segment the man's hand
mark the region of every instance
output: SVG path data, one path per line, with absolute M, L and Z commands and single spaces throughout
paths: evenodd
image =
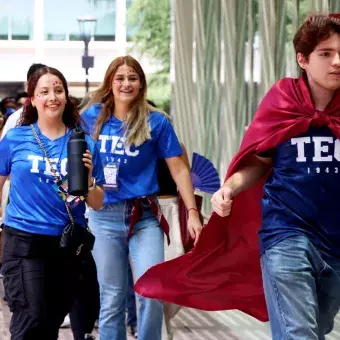
M 233 200 L 232 199 L 232 189 L 228 187 L 223 187 L 216 192 L 215 192 L 211 200 L 212 205 L 213 209 L 219 216 L 224 217 L 229 216 L 230 214 Z

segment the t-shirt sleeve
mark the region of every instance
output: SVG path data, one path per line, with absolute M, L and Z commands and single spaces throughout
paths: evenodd
M 157 142 L 158 150 L 158 158 L 169 158 L 182 155 L 183 152 L 176 134 L 172 125 L 170 121 L 164 116 L 162 118 L 162 122 L 160 125 L 160 129 L 158 138 Z
M 9 139 L 6 134 L 6 136 L 0 141 L 0 156 L 1 154 L 0 161 L 0 175 L 3 176 L 7 176 L 10 174 L 11 170 L 11 163 L 12 155 L 10 146 Z
M 91 135 L 91 127 L 89 123 L 89 112 L 90 108 L 86 109 L 81 115 L 81 127 L 86 134 Z
M 84 111 L 81 115 L 81 126 L 84 132 L 89 135 L 92 136 L 94 128 L 97 118 L 100 113 L 101 109 L 101 105 L 95 104 L 93 104 Z
M 105 180 L 102 162 L 101 160 L 100 153 L 94 141 L 89 137 L 88 138 L 88 145 L 90 149 L 92 156 L 93 170 L 92 175 L 96 180 L 96 184 L 101 185 L 105 184 Z

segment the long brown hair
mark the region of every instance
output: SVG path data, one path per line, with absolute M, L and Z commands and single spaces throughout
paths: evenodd
M 140 91 L 138 95 L 132 103 L 127 114 L 127 118 L 124 124 L 124 134 L 127 139 L 125 144 L 139 146 L 147 140 L 152 138 L 147 120 L 150 111 L 156 111 L 154 107 L 148 104 L 146 99 L 147 93 L 147 86 L 145 74 L 140 64 L 132 57 L 128 55 L 119 57 L 113 60 L 109 66 L 105 74 L 104 80 L 99 89 L 93 92 L 89 101 L 82 111 L 84 111 L 93 104 L 102 103 L 102 110 L 96 121 L 93 133 L 93 139 L 98 140 L 102 127 L 109 119 L 114 111 L 114 97 L 112 89 L 113 78 L 118 68 L 124 64 L 133 68 L 139 76 L 141 85 Z M 164 112 L 157 110 L 158 111 L 166 115 Z
M 29 98 L 32 98 L 38 82 L 41 77 L 46 74 L 50 74 L 54 75 L 58 77 L 62 83 L 64 88 L 67 101 L 65 107 L 62 117 L 63 123 L 69 128 L 73 128 L 77 125 L 80 125 L 80 116 L 75 99 L 71 98 L 69 95 L 69 93 L 66 79 L 60 71 L 54 68 L 48 67 L 41 67 L 34 72 L 29 79 L 27 86 L 27 90 Z M 36 107 L 33 107 L 32 104 L 31 99 L 27 99 L 25 103 L 22 115 L 18 125 L 29 125 L 37 121 L 38 117 L 38 113 Z

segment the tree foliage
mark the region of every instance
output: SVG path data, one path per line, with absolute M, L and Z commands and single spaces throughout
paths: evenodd
M 170 34 L 171 30 L 170 19 L 170 0 L 134 0 L 131 7 L 129 8 L 127 21 L 129 34 L 131 41 L 135 43 L 134 47 L 139 49 L 141 53 L 146 55 L 153 59 L 161 62 L 163 72 L 170 72 Z
M 171 38 L 170 7 L 170 0 L 133 0 L 131 6 L 128 10 L 127 21 L 128 40 L 133 42 L 133 49 L 139 51 L 143 55 L 154 61 L 157 65 L 158 71 L 151 75 L 147 75 L 148 85 L 148 98 L 152 100 L 156 105 L 164 110 L 169 111 L 171 94 L 171 89 L 169 73 L 170 73 L 170 42 Z

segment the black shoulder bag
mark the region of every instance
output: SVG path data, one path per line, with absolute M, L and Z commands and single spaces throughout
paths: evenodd
M 91 232 L 88 226 L 84 227 L 74 221 L 70 208 L 65 201 L 65 205 L 70 221 L 63 231 L 60 241 L 60 247 L 77 255 L 78 255 L 82 252 L 90 252 L 93 248 L 95 240 L 95 236 Z M 57 175 L 57 171 L 53 166 L 47 153 L 45 148 L 38 135 L 32 123 L 30 126 L 32 130 L 33 134 L 44 154 L 48 162 L 52 172 L 55 182 L 61 181 L 61 177 Z

